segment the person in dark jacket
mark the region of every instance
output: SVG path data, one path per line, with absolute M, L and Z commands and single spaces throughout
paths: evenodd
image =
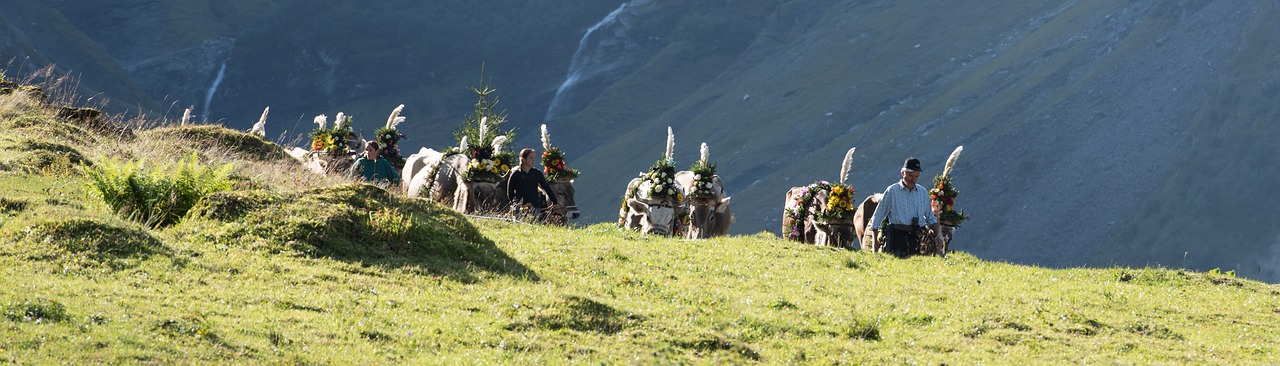
M 366 181 L 379 185 L 399 185 L 401 181 L 400 175 L 387 159 L 379 159 L 380 147 L 376 141 L 369 141 L 365 147 L 364 155 L 354 162 L 349 171 L 348 176 L 354 178 L 360 178 Z
M 519 159 L 519 166 L 509 174 L 507 185 L 507 193 L 514 206 L 519 207 L 523 205 L 531 206 L 535 210 L 534 214 L 540 214 L 546 210 L 555 208 L 558 203 L 549 184 L 540 170 L 533 168 L 535 158 L 533 149 L 525 148 L 520 151 Z M 544 196 L 550 198 L 550 205 L 544 200 Z

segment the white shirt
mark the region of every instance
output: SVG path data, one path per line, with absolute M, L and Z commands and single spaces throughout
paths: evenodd
M 938 223 L 937 218 L 932 212 L 929 192 L 921 185 L 917 183 L 912 191 L 907 190 L 901 181 L 887 188 L 871 219 L 870 228 L 877 230 L 882 229 L 881 224 L 887 216 L 890 224 L 910 225 L 913 218 L 920 218 L 918 223 L 921 227 Z

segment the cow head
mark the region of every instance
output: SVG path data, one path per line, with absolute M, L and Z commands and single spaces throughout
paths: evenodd
M 550 214 L 549 222 L 560 225 L 566 225 L 569 220 L 577 220 L 580 216 L 574 197 L 575 191 L 572 180 L 566 181 L 549 182 L 552 192 L 548 194 L 554 194 L 558 204 L 556 209 L 552 210 Z
M 667 235 L 671 235 L 674 224 L 675 211 L 671 204 L 665 201 L 660 201 L 652 203 L 647 203 L 633 198 L 628 200 L 628 205 L 632 214 L 640 216 L 641 231 L 646 234 Z
M 718 235 L 726 234 L 728 226 L 732 224 L 733 216 L 728 212 L 730 197 L 721 199 L 705 198 L 693 199 L 690 205 L 689 218 L 689 226 L 685 237 L 692 239 L 703 239 Z
M 818 232 L 815 238 L 815 244 L 821 246 L 825 246 L 849 249 L 853 249 L 856 235 L 854 226 L 852 221 L 830 222 L 819 221 L 815 226 Z

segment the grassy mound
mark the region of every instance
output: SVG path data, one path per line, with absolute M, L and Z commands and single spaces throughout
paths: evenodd
M 256 251 L 324 257 L 394 266 L 411 266 L 433 273 L 445 274 L 470 281 L 470 267 L 493 272 L 521 276 L 534 276 L 531 272 L 507 256 L 458 213 L 428 201 L 397 196 L 375 186 L 364 184 L 347 184 L 288 194 L 253 191 L 227 192 L 210 195 L 197 204 L 177 228 L 179 239 L 221 246 L 246 247 Z
M 55 218 L 40 220 L 26 226 L 6 225 L 6 230 L 0 232 L 0 239 L 14 244 L 0 249 L 0 254 L 20 257 L 30 260 L 48 262 L 64 270 L 73 269 L 93 269 L 105 267 L 112 269 L 130 268 L 153 255 L 170 253 L 169 248 L 143 228 L 90 217 L 61 219 Z
M 11 171 L 27 173 L 35 173 L 52 169 L 62 171 L 68 171 L 79 165 L 92 166 L 92 163 L 77 150 L 69 146 L 61 144 L 27 139 L 16 139 L 9 137 L 0 137 L 0 149 L 9 152 L 0 157 L 0 171 Z
M 182 126 L 164 127 L 146 131 L 140 134 L 140 138 L 182 142 L 179 148 L 206 151 L 217 149 L 223 149 L 244 159 L 260 161 L 271 161 L 291 158 L 279 145 L 265 140 L 257 136 L 219 126 L 207 125 Z

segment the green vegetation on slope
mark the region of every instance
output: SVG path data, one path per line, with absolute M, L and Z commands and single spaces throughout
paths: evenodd
M 290 160 L 256 161 L 186 137 L 142 131 L 132 143 L 96 134 L 76 141 L 54 132 L 76 129 L 76 122 L 51 116 L 52 108 L 0 95 L 0 127 L 9 131 L 24 118 L 43 121 L 50 129 L 13 133 L 14 139 L 66 145 L 51 154 L 81 153 L 81 162 L 62 159 L 51 168 L 0 171 L 0 274 L 0 362 L 295 364 L 551 363 L 560 362 L 821 363 L 1142 363 L 1263 362 L 1276 359 L 1280 317 L 1280 288 L 1222 275 L 1162 269 L 1048 269 L 979 260 L 966 254 L 898 260 L 882 254 L 842 251 L 795 244 L 766 233 L 698 241 L 646 237 L 605 225 L 571 229 L 468 219 L 438 205 L 344 180 L 311 175 Z M 208 195 L 174 226 L 153 229 L 117 217 L 104 205 L 75 166 L 115 159 L 177 160 L 171 146 L 187 143 L 209 148 L 197 152 L 203 161 L 234 162 L 244 189 Z

